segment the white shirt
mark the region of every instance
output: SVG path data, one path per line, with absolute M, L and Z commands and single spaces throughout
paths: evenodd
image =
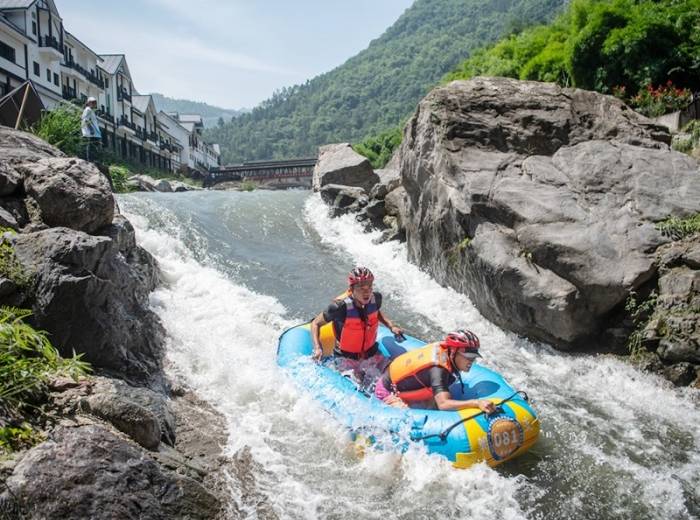
M 101 133 L 96 115 L 94 111 L 91 107 L 87 106 L 84 110 L 81 117 L 81 129 L 83 137 L 101 138 Z

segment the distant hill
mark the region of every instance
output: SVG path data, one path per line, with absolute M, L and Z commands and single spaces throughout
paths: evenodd
M 380 37 L 370 43 L 369 47 L 337 68 L 302 84 L 282 89 L 248 113 L 221 127 L 207 130 L 208 141 L 221 143 L 224 163 L 234 163 L 246 160 L 299 157 L 313 155 L 321 144 L 342 141 L 356 142 L 396 126 L 414 110 L 418 102 L 444 75 L 470 56 L 471 52 L 502 37 L 534 23 L 547 21 L 554 17 L 568 0 L 418 0 Z
M 234 110 L 236 109 L 226 109 L 210 105 L 203 102 L 170 98 L 158 93 L 153 93 L 152 96 L 157 110 L 162 110 L 166 112 L 177 112 L 185 114 L 197 114 L 202 116 L 206 127 L 212 127 L 216 126 L 220 117 L 226 122 L 230 122 L 232 118 L 249 111 L 248 109 Z

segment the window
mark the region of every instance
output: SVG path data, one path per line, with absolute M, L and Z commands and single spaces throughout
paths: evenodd
M 5 59 L 14 63 L 16 58 L 16 52 L 14 48 L 0 41 L 0 57 L 5 58 Z
M 34 21 L 32 21 L 32 33 L 35 35 L 37 35 L 37 23 Z
M 59 86 L 59 78 L 58 74 L 54 73 L 53 74 L 53 81 L 56 86 Z
M 52 74 L 50 69 L 47 68 L 46 71 L 46 73 L 47 81 L 50 83 L 52 79 L 51 73 Z
M 36 76 L 40 76 L 40 68 L 39 63 L 35 62 L 33 62 L 33 67 L 34 73 Z
M 109 83 L 108 78 L 104 78 L 105 89 L 109 88 Z

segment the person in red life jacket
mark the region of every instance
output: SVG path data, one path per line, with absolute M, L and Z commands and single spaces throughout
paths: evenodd
M 373 291 L 374 275 L 367 267 L 356 267 L 350 271 L 348 278 L 348 290 L 343 297 L 337 299 L 323 312 L 318 315 L 311 323 L 311 331 L 313 346 L 313 358 L 319 362 L 323 355 L 319 335 L 320 327 L 332 321 L 336 340 L 334 355 L 337 369 L 341 372 L 352 370 L 358 380 L 363 384 L 367 382 L 372 383 L 377 379 L 387 360 L 379 351 L 377 340 L 377 333 L 380 322 L 387 326 L 395 335 L 402 335 L 402 329 L 391 322 L 381 311 L 382 294 Z
M 479 352 L 480 343 L 478 338 L 473 332 L 463 329 L 448 333 L 443 341 L 430 344 L 403 354 L 394 359 L 378 380 L 375 389 L 375 396 L 392 406 L 418 408 L 427 408 L 443 410 L 458 410 L 466 408 L 478 408 L 486 413 L 493 413 L 496 407 L 491 401 L 479 399 L 463 400 L 453 399 L 449 390 L 450 385 L 457 380 L 461 381 L 460 373 L 469 371 L 475 359 L 481 356 Z

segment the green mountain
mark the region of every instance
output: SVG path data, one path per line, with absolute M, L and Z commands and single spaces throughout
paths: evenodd
M 184 114 L 196 114 L 202 116 L 204 123 L 206 127 L 212 127 L 217 126 L 220 117 L 225 122 L 229 122 L 235 117 L 248 111 L 245 109 L 239 110 L 229 109 L 225 109 L 207 104 L 202 102 L 170 98 L 158 93 L 151 93 L 157 110 L 161 110 L 167 112 L 178 112 Z
M 337 68 L 302 84 L 282 89 L 248 113 L 223 126 L 208 130 L 207 140 L 221 143 L 224 163 L 276 158 L 286 158 L 315 155 L 320 144 L 341 141 L 357 141 L 396 126 L 414 110 L 417 103 L 442 77 L 469 56 L 472 51 L 535 22 L 550 20 L 568 0 L 417 0 L 381 37 L 370 43 L 369 47 Z

